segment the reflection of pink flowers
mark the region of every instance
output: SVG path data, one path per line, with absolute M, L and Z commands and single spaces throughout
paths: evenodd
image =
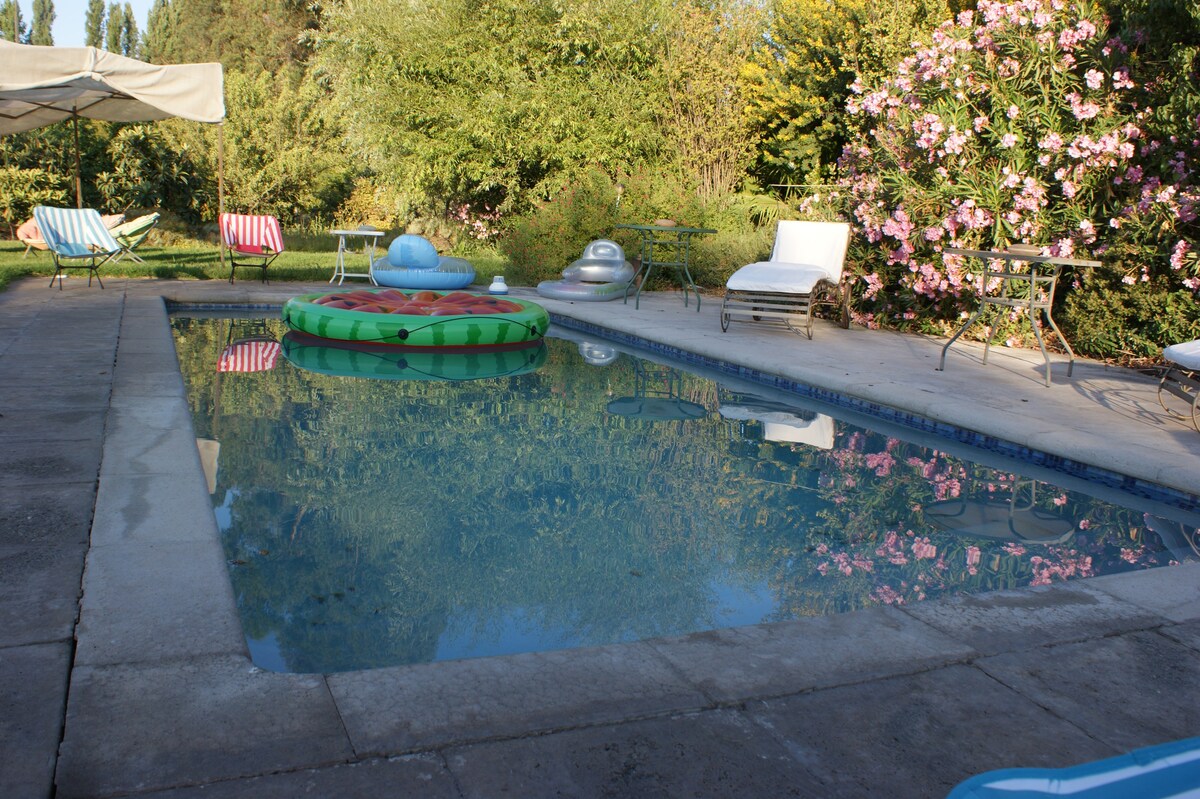
M 912 544 L 912 549 L 914 556 L 918 559 L 930 559 L 937 556 L 937 547 L 932 545 L 928 537 L 917 537 Z

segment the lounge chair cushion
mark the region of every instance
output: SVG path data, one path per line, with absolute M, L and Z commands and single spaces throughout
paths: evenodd
M 1200 370 L 1200 339 L 1168 346 L 1162 351 L 1165 359 L 1172 362 L 1185 369 L 1192 370 Z
M 752 263 L 739 269 L 729 279 L 726 285 L 729 290 L 738 291 L 799 294 L 810 294 L 821 279 L 836 282 L 837 278 L 827 269 L 807 264 L 772 261 Z

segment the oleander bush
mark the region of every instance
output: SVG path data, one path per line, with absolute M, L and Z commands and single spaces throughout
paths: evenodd
M 861 323 L 946 331 L 955 325 L 982 286 L 962 258 L 942 255 L 943 247 L 993 249 L 1017 242 L 1039 244 L 1045 254 L 1103 260 L 1103 270 L 1069 272 L 1056 301 L 1064 309 L 1058 320 L 1083 354 L 1105 357 L 1145 357 L 1162 344 L 1155 330 L 1156 315 L 1169 305 L 1182 313 L 1171 335 L 1200 336 L 1200 314 L 1194 301 L 1200 282 L 1194 248 L 1196 239 L 1195 122 L 1186 141 L 1171 129 L 1179 123 L 1155 113 L 1156 61 L 1137 32 L 1117 33 L 1097 3 L 1032 0 L 981 2 L 974 12 L 966 11 L 940 26 L 878 86 L 856 85 L 848 110 L 862 125 L 843 155 L 842 203 L 861 229 L 850 257 L 863 273 L 856 290 L 855 314 Z M 1018 343 L 1024 329 L 1011 317 L 1003 329 L 1010 343 Z

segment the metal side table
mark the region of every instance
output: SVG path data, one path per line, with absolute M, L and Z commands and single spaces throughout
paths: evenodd
M 367 277 L 373 285 L 378 285 L 374 279 L 371 269 L 374 259 L 375 246 L 385 232 L 372 228 L 359 228 L 357 229 L 334 229 L 329 232 L 339 237 L 334 273 L 328 283 L 332 283 L 336 280 L 340 286 L 346 277 Z M 367 258 L 368 264 L 368 271 L 363 273 L 351 273 L 346 271 L 345 255 L 348 249 L 347 244 L 347 238 L 357 237 L 363 239 L 363 251 Z
M 1057 281 L 1063 268 L 1068 266 L 1092 268 L 1100 266 L 1100 262 L 1038 255 L 1021 250 L 997 251 L 981 251 L 946 247 L 944 254 L 983 259 L 985 266 L 983 273 L 984 283 L 978 307 L 965 323 L 942 348 L 938 371 L 944 371 L 947 349 L 991 306 L 996 314 L 1004 307 L 1021 310 L 1027 314 L 1045 362 L 1045 386 L 1049 386 L 1051 381 L 1050 360 L 1041 332 L 1038 316 L 1043 316 L 1069 356 L 1068 377 L 1072 374 L 1075 357 L 1073 351 L 1052 318 L 1051 312 Z M 995 329 L 994 325 L 986 339 L 983 360 L 985 365 Z M 997 281 L 996 292 L 989 291 L 989 286 Z
M 625 300 L 627 304 L 628 292 L 634 281 L 639 281 L 635 296 L 635 310 L 639 307 L 641 291 L 657 268 L 675 269 L 683 288 L 685 308 L 689 306 L 689 291 L 695 292 L 699 312 L 701 299 L 700 293 L 691 276 L 689 268 L 690 242 L 695 235 L 717 233 L 715 229 L 654 225 L 619 224 L 615 228 L 635 231 L 640 236 L 640 268 L 627 286 Z

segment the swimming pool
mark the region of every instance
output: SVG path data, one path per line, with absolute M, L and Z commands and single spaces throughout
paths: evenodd
M 978 592 L 1157 566 L 1193 557 L 1194 521 L 1190 512 L 1101 501 L 1079 485 L 1059 489 L 1035 468 L 964 458 L 959 446 L 924 447 L 890 428 L 851 425 L 845 413 L 748 383 L 696 375 L 660 358 L 637 357 L 608 341 L 571 334 L 521 358 L 431 363 L 270 346 L 284 337 L 282 325 L 268 320 L 175 318 L 173 324 L 197 432 L 213 475 L 213 499 L 248 642 L 257 665 L 279 671 L 325 672 L 619 642 L 919 600 L 953 592 Z M 224 359 L 229 347 L 258 341 Z M 337 376 L 350 369 L 371 379 Z

